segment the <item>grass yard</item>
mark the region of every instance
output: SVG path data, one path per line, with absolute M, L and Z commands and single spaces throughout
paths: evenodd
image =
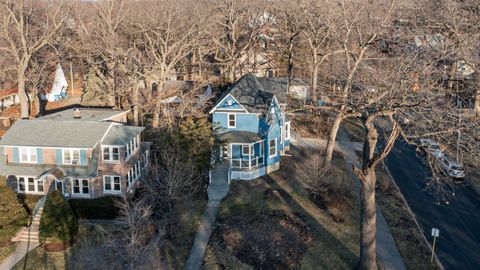
M 172 229 L 173 233 L 169 234 L 163 253 L 163 258 L 169 269 L 184 269 L 191 248 L 207 203 L 207 199 L 202 197 L 187 201 L 185 201 L 182 205 L 178 206 L 177 215 L 176 219 L 178 220 L 176 223 L 175 228 Z
M 43 247 L 41 246 L 29 252 L 27 256 L 14 267 L 13 270 L 22 270 L 26 269 L 37 270 L 64 269 L 70 269 L 75 264 L 72 264 L 72 255 L 79 249 L 86 247 L 82 245 L 88 242 L 88 245 L 93 246 L 101 239 L 96 226 L 101 226 L 103 229 L 108 230 L 112 228 L 110 224 L 96 225 L 84 222 L 79 224 L 79 228 L 78 239 L 82 239 L 76 242 L 70 247 L 63 251 L 53 252 L 45 251 Z
M 423 239 L 421 234 L 403 201 L 399 192 L 391 181 L 390 176 L 383 166 L 380 166 L 377 171 L 377 201 L 389 226 L 400 253 L 408 269 L 439 269 L 434 265 L 430 264 L 430 251 Z
M 251 181 L 233 181 L 229 195 L 222 201 L 217 218 L 217 223 L 208 246 L 204 262 L 205 269 L 257 269 L 259 265 L 252 265 L 250 260 L 241 254 L 239 250 L 246 250 L 251 253 L 258 247 L 257 253 L 263 250 L 290 251 L 277 256 L 284 257 L 290 253 L 296 254 L 296 258 L 286 258 L 272 259 L 272 266 L 262 269 L 282 269 L 286 268 L 303 269 L 352 269 L 356 264 L 359 252 L 358 244 L 359 240 L 358 208 L 355 198 L 351 198 L 353 209 L 348 212 L 344 222 L 335 222 L 326 210 L 321 209 L 309 199 L 309 195 L 300 185 L 294 170 L 295 163 L 303 161 L 295 158 L 284 158 L 281 169 L 267 176 Z M 259 235 L 260 240 L 249 239 L 249 229 Z M 254 224 L 249 227 L 242 222 L 238 217 L 244 217 Z M 264 216 L 272 218 L 267 227 Z M 266 252 L 258 253 L 257 257 L 268 256 Z M 279 243 L 275 245 L 269 245 L 270 242 Z M 249 249 L 242 246 L 254 246 Z
M 0 262 L 1 262 L 5 259 L 11 254 L 15 251 L 16 244 L 10 243 L 10 244 L 2 246 L 0 246 Z

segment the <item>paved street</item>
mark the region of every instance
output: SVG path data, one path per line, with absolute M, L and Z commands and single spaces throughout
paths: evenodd
M 399 141 L 387 159 L 386 164 L 405 198 L 412 210 L 415 214 L 427 238 L 432 239 L 430 235 L 432 227 L 437 227 L 440 231 L 440 236 L 437 240 L 437 246 L 436 250 L 439 258 L 446 269 L 480 269 L 480 195 L 474 192 L 471 187 L 459 187 L 456 191 L 456 196 L 450 200 L 450 205 L 436 205 L 434 197 L 424 190 L 429 172 L 428 168 L 424 164 L 421 156 L 418 156 L 414 148 L 404 143 Z

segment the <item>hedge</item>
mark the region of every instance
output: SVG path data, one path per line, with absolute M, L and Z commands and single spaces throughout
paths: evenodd
M 9 242 L 11 238 L 15 236 L 15 234 L 22 226 L 26 226 L 28 222 L 28 215 L 24 207 L 19 201 L 15 192 L 11 188 L 7 187 L 3 178 L 0 181 L 0 245 L 5 242 Z
M 90 219 L 114 219 L 118 216 L 119 210 L 115 203 L 118 198 L 119 197 L 111 196 L 102 197 L 93 199 L 71 199 L 68 201 L 76 214 L 77 218 Z
M 60 191 L 53 191 L 48 193 L 42 215 L 40 220 L 39 235 L 41 241 L 43 242 L 47 241 L 52 242 L 68 242 L 72 241 L 78 230 L 78 226 L 76 217 L 72 209 Z

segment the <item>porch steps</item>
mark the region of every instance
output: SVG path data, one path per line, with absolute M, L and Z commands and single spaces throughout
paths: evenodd
M 31 223 L 30 226 L 23 228 L 13 239 L 12 237 L 12 242 L 25 242 L 38 243 L 39 241 L 39 231 L 40 219 L 43 212 L 43 207 L 39 207 L 38 210 L 33 218 Z
M 207 190 L 209 199 L 212 200 L 216 200 L 220 201 L 228 192 L 230 185 L 228 182 L 229 165 L 225 162 L 217 164 L 218 165 L 211 169 L 210 176 L 210 182 Z

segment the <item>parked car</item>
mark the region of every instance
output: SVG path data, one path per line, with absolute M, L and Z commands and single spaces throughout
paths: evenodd
M 436 158 L 438 158 L 444 156 L 444 154 L 442 150 L 441 149 L 440 144 L 435 141 L 431 139 L 420 139 L 420 145 L 424 151 L 432 155 Z
M 452 160 L 447 156 L 443 155 L 443 156 L 437 158 L 438 163 L 442 171 L 445 175 L 455 179 L 461 179 L 465 178 L 465 170 L 462 164 Z

